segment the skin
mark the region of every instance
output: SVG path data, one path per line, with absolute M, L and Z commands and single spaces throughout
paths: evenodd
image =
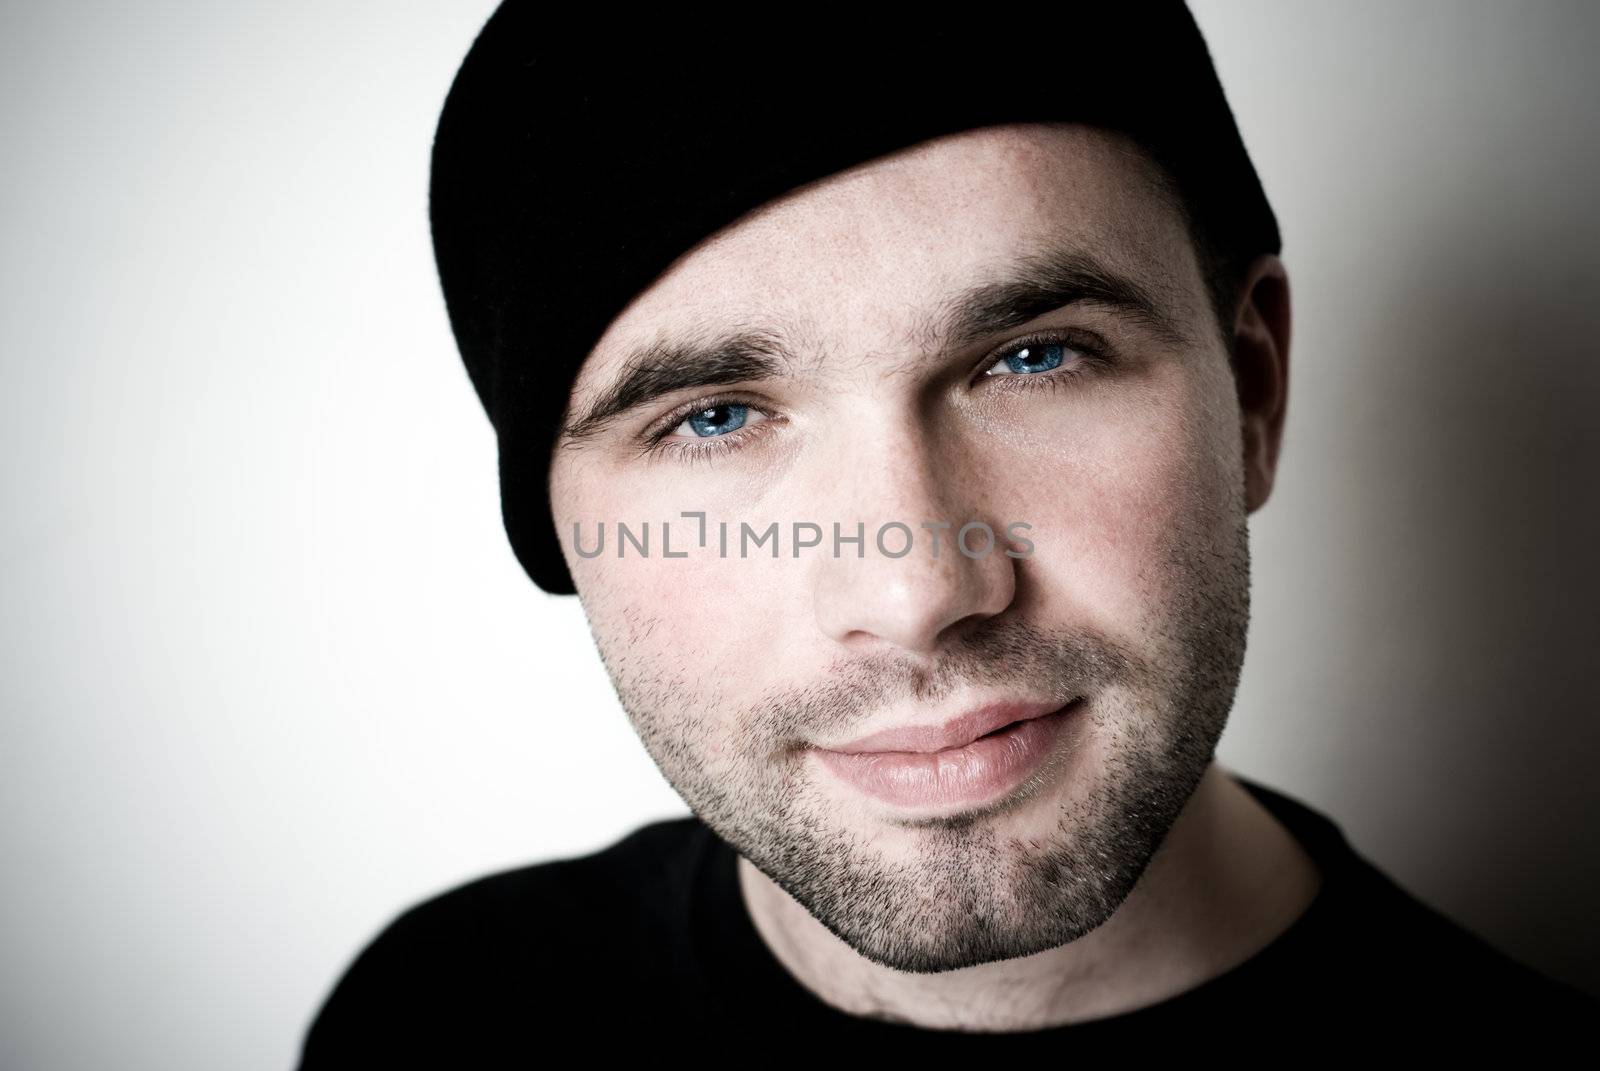
M 1148 158 L 1120 136 L 1069 124 L 1013 124 L 940 137 L 789 192 L 689 250 L 612 322 L 576 377 L 569 416 L 614 379 L 629 351 L 664 332 L 704 325 L 781 325 L 801 358 L 795 379 L 672 394 L 554 453 L 550 504 L 584 611 L 625 711 L 664 776 L 703 821 L 739 852 L 739 887 L 759 934 L 790 973 L 827 1003 L 852 1014 L 947 1030 L 1032 1030 L 1130 1011 L 1179 994 L 1243 962 L 1287 928 L 1315 897 L 1321 876 L 1300 845 L 1213 760 L 1245 658 L 1250 573 L 1247 518 L 1270 494 L 1285 415 L 1289 326 L 1287 278 L 1277 257 L 1259 257 L 1222 322 L 1210 306 L 1188 229 Z M 1085 697 L 1042 768 L 996 806 L 907 811 L 869 798 L 823 769 L 810 749 L 899 725 L 935 725 L 990 700 L 1065 700 Z M 945 293 L 1019 258 L 1043 238 L 1089 252 L 1154 295 L 1168 332 L 1096 303 L 1075 303 L 953 351 L 914 329 Z M 925 540 L 899 559 L 874 552 L 870 536 L 882 523 L 975 520 L 1031 523 L 1029 556 L 932 554 Z M 1047 389 L 1012 389 L 986 374 L 1025 333 L 1058 328 L 1092 333 L 1110 357 Z M 716 555 L 716 521 L 762 530 L 773 521 L 868 526 L 868 552 Z M 675 557 L 574 553 L 574 523 L 592 548 L 597 521 L 659 522 L 704 509 L 713 525 L 708 550 L 695 548 L 692 521 L 672 525 Z M 639 439 L 688 404 L 710 399 L 749 405 L 744 427 L 718 434 L 730 421 L 673 425 L 673 445 L 726 440 L 729 449 L 704 455 L 641 452 Z

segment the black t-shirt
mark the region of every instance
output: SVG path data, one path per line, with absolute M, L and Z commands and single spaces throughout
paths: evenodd
M 1045 1030 L 999 1034 L 933 1030 L 850 1015 L 830 1006 L 799 983 L 770 952 L 747 914 L 737 883 L 734 850 L 694 816 L 654 822 L 589 855 L 539 863 L 475 880 L 403 912 L 356 958 L 328 998 L 305 1037 L 301 1071 L 443 1061 L 459 1066 L 529 1066 L 546 1063 L 552 1046 L 582 1045 L 586 1056 L 649 1050 L 717 1063 L 780 1057 L 835 1042 L 884 1042 L 896 1054 L 959 1052 L 975 1044 L 991 1055 L 1021 1053 L 1044 1043 L 1063 1054 L 1183 1051 L 1294 1063 L 1301 1057 L 1344 1053 L 1488 1051 L 1509 1044 L 1525 1053 L 1576 1041 L 1587 1050 L 1600 1019 L 1600 1001 L 1515 961 L 1408 893 L 1351 848 L 1337 824 L 1297 800 L 1231 773 L 1287 827 L 1323 869 L 1323 886 L 1309 907 L 1283 934 L 1242 964 L 1184 993 L 1125 1014 Z

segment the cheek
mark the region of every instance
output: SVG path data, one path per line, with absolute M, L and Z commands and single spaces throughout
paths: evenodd
M 716 762 L 752 694 L 796 671 L 781 661 L 786 610 L 777 595 L 784 590 L 772 572 L 795 563 L 717 558 L 719 503 L 685 503 L 682 496 L 645 481 L 622 482 L 614 477 L 589 484 L 588 494 L 567 494 L 558 513 L 560 537 L 588 622 L 614 685 L 631 718 L 656 751 L 672 755 L 684 747 Z M 643 543 L 648 520 L 648 555 L 641 555 L 635 542 L 627 541 L 619 557 L 619 520 Z M 707 549 L 699 549 L 700 522 L 679 516 L 684 509 L 705 509 Z M 591 553 L 599 543 L 601 522 L 605 525 L 603 551 L 588 559 L 575 552 L 573 521 L 577 521 L 582 549 Z M 729 546 L 737 547 L 737 523 L 730 524 Z
M 1057 476 L 1023 501 L 1032 530 L 1034 573 L 1068 614 L 1078 613 L 1148 634 L 1179 596 L 1201 562 L 1221 549 L 1230 534 L 1228 503 L 1239 476 L 1239 461 L 1229 446 L 1230 419 L 1225 403 L 1219 408 L 1217 386 L 1174 367 L 1069 428 L 1055 427 L 1050 464 Z

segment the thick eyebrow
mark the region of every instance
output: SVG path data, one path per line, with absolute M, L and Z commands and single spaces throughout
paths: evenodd
M 1188 335 L 1152 289 L 1076 248 L 1045 247 L 1008 255 L 1006 267 L 996 278 L 979 282 L 938 303 L 935 313 L 921 320 L 912 335 L 929 350 L 956 350 L 1022 325 L 1059 308 L 1082 303 L 1097 304 L 1126 317 L 1158 336 L 1162 342 L 1176 347 L 1189 343 Z
M 733 383 L 764 381 L 786 377 L 797 362 L 782 332 L 772 329 L 739 329 L 713 337 L 676 337 L 648 344 L 633 351 L 624 361 L 623 368 L 611 386 L 592 403 L 582 416 L 568 422 L 559 435 L 560 447 L 574 446 L 593 436 L 625 414 L 666 395 L 693 388 L 722 387 Z
M 1065 306 L 1092 302 L 1127 317 L 1173 346 L 1183 345 L 1188 337 L 1151 290 L 1079 249 L 1047 247 L 1008 256 L 1006 266 L 996 277 L 976 282 L 938 301 L 916 324 L 908 337 L 926 351 L 952 352 L 1021 325 Z M 785 333 L 777 328 L 742 328 L 720 332 L 695 331 L 644 345 L 629 353 L 616 377 L 579 416 L 567 422 L 558 437 L 561 447 L 573 446 L 597 434 L 626 413 L 678 391 L 773 380 L 791 375 L 798 361 Z

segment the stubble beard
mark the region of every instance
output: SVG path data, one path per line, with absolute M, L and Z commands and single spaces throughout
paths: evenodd
M 1079 631 L 1047 633 L 1028 623 L 995 619 L 992 628 L 974 632 L 934 675 L 887 659 L 844 663 L 819 686 L 774 692 L 741 710 L 729 731 L 716 697 L 664 661 L 647 664 L 602 645 L 601 655 L 631 721 L 664 777 L 705 824 L 861 956 L 894 970 L 931 974 L 1040 952 L 1075 940 L 1106 922 L 1132 891 L 1210 765 L 1232 706 L 1244 658 L 1249 615 L 1250 553 L 1242 492 L 1230 500 L 1223 547 L 1173 540 L 1171 604 L 1143 656 L 1099 635 Z M 1083 744 L 1093 761 L 1076 765 L 1084 784 L 1061 783 L 1026 805 L 1041 812 L 1036 836 L 1004 833 L 991 821 L 953 819 L 914 827 L 915 851 L 892 860 L 858 830 L 838 820 L 839 811 L 811 777 L 799 741 L 859 725 L 863 711 L 935 700 L 959 687 L 1020 681 L 1057 687 L 1087 685 Z M 627 630 L 635 639 L 651 631 L 635 615 Z M 1041 815 L 1054 799 L 1053 821 Z

